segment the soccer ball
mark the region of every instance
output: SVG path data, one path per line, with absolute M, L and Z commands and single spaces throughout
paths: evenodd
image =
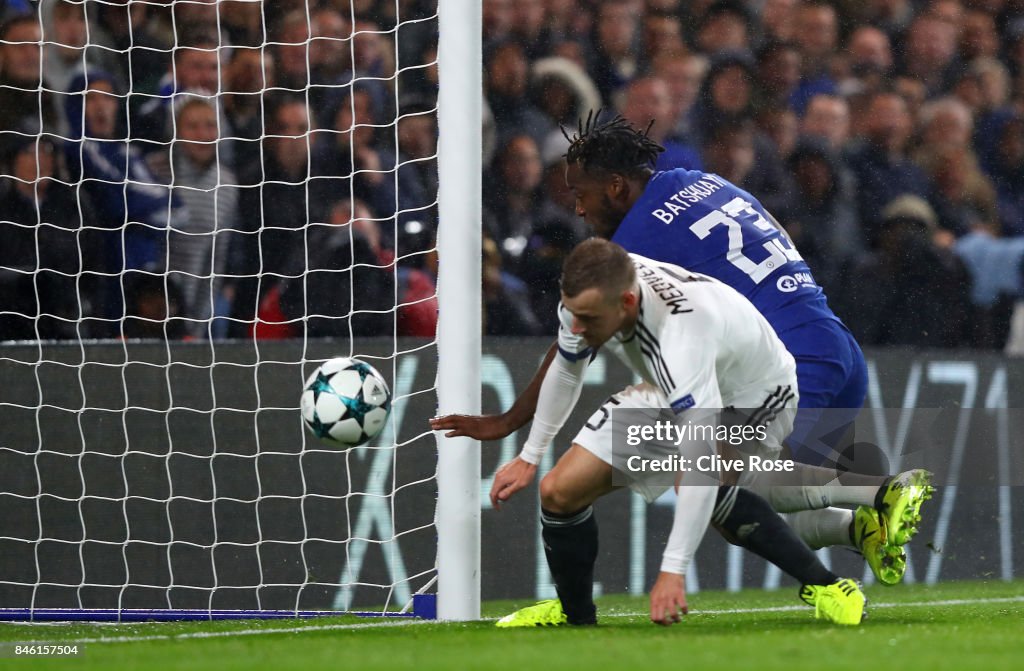
M 300 405 L 303 422 L 316 437 L 347 447 L 362 445 L 379 434 L 384 426 L 390 410 L 391 396 L 387 385 L 380 373 L 367 363 L 353 358 L 335 358 L 326 362 L 314 371 L 307 380 L 301 398 Z

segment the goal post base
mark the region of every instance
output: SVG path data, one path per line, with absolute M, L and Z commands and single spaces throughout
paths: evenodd
M 346 616 L 421 619 L 429 620 L 436 619 L 436 595 L 415 595 L 412 612 L 396 612 L 378 611 L 374 612 L 263 610 L 160 609 L 92 609 L 0 608 L 0 622 L 124 622 L 128 623 L 206 621 L 311 619 L 316 618 Z

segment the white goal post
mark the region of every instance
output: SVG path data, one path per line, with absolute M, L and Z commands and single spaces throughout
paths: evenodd
M 442 83 L 439 90 L 439 218 L 447 224 L 439 230 L 439 250 L 441 258 L 439 293 L 445 302 L 441 310 L 438 336 L 439 356 L 438 396 L 440 413 L 480 413 L 480 381 L 481 333 L 481 306 L 479 291 L 481 284 L 482 69 L 481 4 L 475 0 L 440 0 L 439 76 Z M 481 463 L 479 442 L 466 438 L 446 439 L 439 437 L 438 458 L 438 567 L 439 595 L 438 612 L 440 619 L 465 620 L 480 618 L 480 486 Z

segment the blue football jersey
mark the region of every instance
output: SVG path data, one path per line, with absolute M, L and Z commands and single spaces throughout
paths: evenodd
M 838 320 L 829 307 L 822 289 L 817 285 L 807 265 L 784 232 L 777 227 L 755 197 L 716 175 L 682 169 L 654 173 L 644 192 L 624 218 L 612 240 L 630 252 L 711 276 L 731 286 L 752 302 L 778 333 L 802 324 L 822 319 Z

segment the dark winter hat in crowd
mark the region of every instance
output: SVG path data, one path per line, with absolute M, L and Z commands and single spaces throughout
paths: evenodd
M 35 151 L 38 142 L 41 149 L 46 148 L 57 150 L 57 141 L 51 136 L 38 134 L 35 129 L 37 124 L 30 123 L 21 125 L 13 131 L 0 134 L 0 161 L 9 166 L 20 152 L 28 150 Z
M 903 221 L 917 223 L 929 231 L 934 231 L 938 225 L 937 217 L 933 209 L 928 202 L 918 196 L 910 194 L 904 194 L 891 201 L 882 211 L 882 220 L 888 224 Z
M 753 16 L 744 3 L 737 0 L 718 0 L 711 5 L 705 12 L 701 20 L 702 26 L 714 18 L 726 14 L 731 14 L 737 16 L 747 25 L 748 29 L 752 27 L 753 23 Z
M 831 163 L 834 158 L 834 153 L 831 149 L 828 143 L 824 138 L 813 136 L 803 136 L 799 140 L 786 163 L 791 167 L 802 158 L 807 157 L 821 158 Z

